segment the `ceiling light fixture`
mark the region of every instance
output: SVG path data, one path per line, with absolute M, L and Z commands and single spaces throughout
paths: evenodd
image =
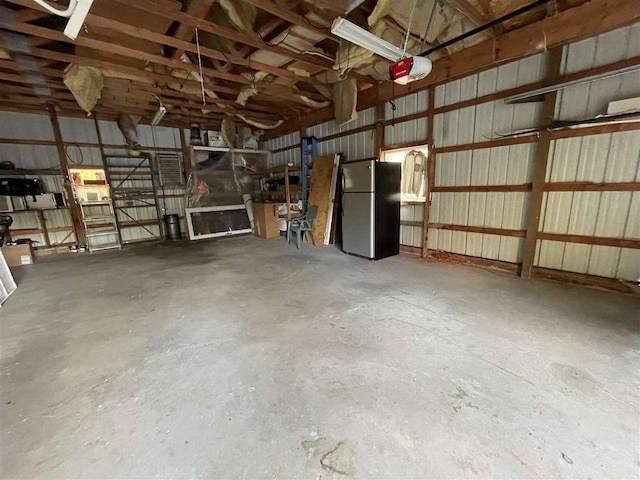
M 167 111 L 166 107 L 163 105 L 159 97 L 154 95 L 157 100 L 158 100 L 159 104 L 159 108 L 151 122 L 152 127 L 153 126 L 157 126 L 161 121 L 165 115 Z
M 69 18 L 63 34 L 75 41 L 82 27 L 92 5 L 94 0 L 70 0 L 69 4 L 66 10 L 60 10 L 51 6 L 46 0 L 33 0 L 38 4 L 50 12 L 58 16 Z
M 332 24 L 331 33 L 354 44 L 371 51 L 376 54 L 390 61 L 395 62 L 403 57 L 403 50 L 349 21 L 341 17 L 337 17 Z

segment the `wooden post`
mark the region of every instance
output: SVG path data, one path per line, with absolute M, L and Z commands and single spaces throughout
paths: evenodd
M 527 215 L 527 229 L 523 254 L 521 278 L 530 278 L 534 262 L 545 183 L 551 140 L 551 134 L 548 128 L 552 126 L 556 106 L 557 90 L 544 95 L 541 125 L 544 129 L 540 133 L 537 145 L 536 161 L 533 174 L 532 184 Z M 552 82 L 557 80 L 560 75 L 560 69 L 562 58 L 562 47 L 557 47 L 550 50 L 547 63 L 547 79 Z
M 49 234 L 47 225 L 44 211 L 42 210 L 37 210 L 37 214 L 40 225 L 45 240 L 45 244 L 46 248 L 51 246 Z
M 54 134 L 59 160 L 67 197 L 67 202 L 69 206 L 74 231 L 77 243 L 82 244 L 86 244 L 86 233 L 84 230 L 80 209 L 74 198 L 71 182 L 69 175 L 68 164 L 61 132 L 56 111 L 54 105 L 48 104 L 47 106 Z
M 105 176 L 108 184 L 111 184 L 110 174 L 107 161 L 106 154 L 104 150 L 104 145 L 102 139 L 98 121 L 98 120 L 94 113 L 93 119 L 99 147 L 103 166 L 105 172 Z
M 428 238 L 428 229 L 430 212 L 431 198 L 432 193 L 435 182 L 435 163 L 436 159 L 433 129 L 434 122 L 435 94 L 435 87 L 431 86 L 428 91 L 428 106 L 427 129 L 427 167 L 425 172 L 427 188 L 426 189 L 426 197 L 424 206 L 422 258 L 426 258 L 428 253 L 428 248 L 427 244 Z

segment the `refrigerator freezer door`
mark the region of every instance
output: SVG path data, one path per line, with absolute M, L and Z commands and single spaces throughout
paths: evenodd
M 343 192 L 374 192 L 375 166 L 374 161 L 367 161 L 365 162 L 357 162 L 343 165 Z
M 342 201 L 343 215 L 342 227 L 343 231 L 343 238 L 342 247 L 345 252 L 369 258 L 374 258 L 375 253 L 374 246 L 374 211 L 375 193 L 344 193 Z

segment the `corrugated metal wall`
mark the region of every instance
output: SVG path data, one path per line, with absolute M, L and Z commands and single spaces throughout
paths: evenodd
M 263 144 L 262 148 L 272 151 L 295 145 L 299 147 L 301 141 L 299 132 L 294 132 L 287 135 L 273 139 Z M 271 157 L 271 167 L 289 164 L 300 165 L 300 152 L 298 148 L 296 148 L 274 153 Z
M 371 108 L 358 113 L 358 119 L 346 124 L 342 126 L 338 126 L 335 121 L 326 122 L 307 129 L 307 136 L 315 136 L 318 140 L 318 151 L 319 155 L 325 155 L 335 153 L 341 153 L 345 156 L 343 161 L 351 161 L 374 157 L 375 153 L 375 129 L 373 129 L 325 141 L 321 138 L 367 126 L 375 125 L 375 108 Z
M 427 136 L 427 118 L 422 118 L 404 122 L 397 123 L 393 122 L 394 119 L 421 112 L 426 112 L 428 108 L 428 91 L 423 91 L 414 94 L 399 98 L 391 102 L 385 103 L 385 120 L 392 121 L 390 125 L 385 126 L 384 139 L 384 145 L 388 147 L 402 144 L 426 142 Z
M 70 142 L 66 147 L 66 152 L 70 166 L 103 166 L 99 148 L 73 145 L 74 142 L 89 143 L 99 143 L 93 119 L 59 117 L 59 124 L 64 142 Z M 12 139 L 55 141 L 50 120 L 47 115 L 27 114 L 0 111 L 0 138 Z M 32 169 L 59 168 L 59 160 L 56 146 L 22 145 L 3 143 L 0 146 L 0 161 L 8 160 L 13 162 L 17 168 Z M 175 149 L 180 147 L 180 129 L 142 125 L 137 128 L 139 141 L 142 146 Z M 53 211 L 45 211 L 44 214 L 51 244 L 76 242 L 75 236 L 72 232 L 70 212 L 67 208 Z M 158 196 L 171 195 L 171 197 L 158 199 L 161 208 L 165 207 L 168 213 L 178 213 L 181 217 L 182 232 L 186 231 L 184 220 L 184 189 L 174 187 L 170 190 L 158 188 L 157 192 Z M 14 212 L 12 230 L 33 229 L 41 229 L 37 211 L 29 211 L 22 213 Z M 107 145 L 121 145 L 125 143 L 122 135 L 115 122 L 101 121 L 99 123 L 103 143 Z M 153 238 L 152 234 L 143 228 L 135 226 L 121 229 L 122 239 L 126 242 Z M 63 178 L 59 175 L 39 175 L 30 177 L 42 179 L 48 192 L 64 192 Z M 127 213 L 137 220 L 153 219 L 157 217 L 154 209 L 148 208 L 127 209 Z M 13 235 L 17 238 L 30 238 L 42 246 L 46 244 L 43 233 L 29 233 L 22 235 Z M 145 225 L 154 235 L 160 235 L 160 225 Z M 107 154 L 122 154 L 127 153 L 122 149 L 106 149 Z M 118 211 L 118 219 L 124 222 L 132 219 Z M 140 183 L 128 182 L 124 186 L 134 186 Z M 152 155 L 159 153 L 163 150 L 153 150 Z
M 640 194 L 636 192 L 546 192 L 544 196 L 540 227 L 541 232 L 636 239 L 640 239 Z M 547 177 L 548 182 L 578 181 L 599 182 L 640 182 L 640 132 L 634 131 L 552 141 Z M 437 154 L 435 186 L 462 186 L 519 185 L 531 182 L 537 147 L 536 143 L 441 153 Z M 539 125 L 542 103 L 536 102 L 507 105 L 502 99 L 438 114 L 433 120 L 435 148 L 449 147 L 482 142 Z M 430 213 L 430 223 L 517 230 L 525 230 L 529 192 L 433 192 Z M 553 269 L 631 280 L 640 278 L 640 250 L 634 249 L 538 240 L 535 265 Z M 546 78 L 546 52 L 438 86 L 435 90 L 435 109 L 535 82 Z M 605 112 L 610 101 L 640 96 L 640 73 L 633 73 L 559 91 L 555 119 L 572 120 L 592 117 Z M 640 23 L 563 47 L 561 73 L 571 73 L 640 55 Z M 428 229 L 428 247 L 432 249 L 515 263 L 522 262 L 523 238 L 436 229 Z M 421 118 L 385 126 L 385 146 L 423 143 L 427 136 L 427 118 Z M 385 120 L 428 111 L 428 93 L 424 91 L 397 99 L 385 105 Z M 326 143 L 322 152 L 330 153 L 348 150 L 359 158 L 373 156 L 374 130 L 360 134 L 367 143 L 360 151 L 346 136 Z M 401 231 L 402 244 L 421 247 L 421 227 L 405 227 Z M 414 222 L 423 220 L 422 205 L 402 206 L 402 221 Z M 309 129 L 309 133 L 321 137 L 339 131 L 332 121 Z
M 635 239 L 640 238 L 640 192 L 545 192 L 539 228 L 541 232 Z M 557 140 L 552 143 L 546 178 L 548 182 L 580 181 L 602 183 L 640 181 L 640 130 Z M 537 241 L 535 266 L 635 281 L 640 277 L 640 250 L 634 249 L 542 240 Z M 608 102 L 640 96 L 640 71 L 565 89 L 559 92 L 556 104 L 556 118 L 562 120 L 578 120 L 606 113 Z M 565 47 L 562 69 L 562 73 L 572 73 L 640 55 L 640 23 L 629 27 L 606 33 Z

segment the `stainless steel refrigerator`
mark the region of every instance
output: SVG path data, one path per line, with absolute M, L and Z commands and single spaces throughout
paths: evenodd
M 341 202 L 342 218 L 342 248 L 344 252 L 375 260 L 399 254 L 400 216 L 401 164 L 372 161 L 345 163 L 342 167 L 342 198 Z

